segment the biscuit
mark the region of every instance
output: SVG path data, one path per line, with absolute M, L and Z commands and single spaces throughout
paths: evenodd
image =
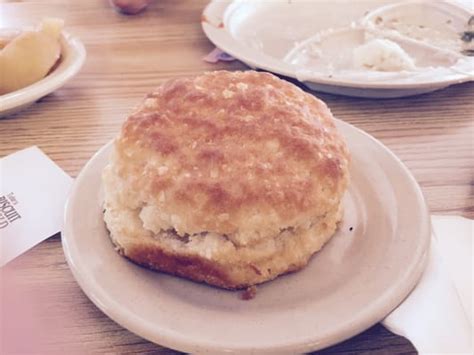
M 345 143 L 335 126 L 332 114 L 324 103 L 290 83 L 269 74 L 252 71 L 238 72 L 215 71 L 191 78 L 170 80 L 151 92 L 125 122 L 119 136 L 115 141 L 110 161 L 103 173 L 105 221 L 112 240 L 120 254 L 140 265 L 223 288 L 240 289 L 273 279 L 279 275 L 300 269 L 334 234 L 342 215 L 341 201 L 348 183 L 349 154 Z

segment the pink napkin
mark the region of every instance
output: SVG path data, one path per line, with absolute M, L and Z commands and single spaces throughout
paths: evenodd
M 216 48 L 203 58 L 203 60 L 209 63 L 218 63 L 216 62 L 221 61 L 228 62 L 235 61 L 236 59 L 230 55 L 217 48 Z

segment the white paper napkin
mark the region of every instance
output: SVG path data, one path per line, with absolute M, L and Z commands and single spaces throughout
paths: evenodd
M 0 159 L 0 267 L 47 238 L 60 231 L 62 226 L 64 206 L 73 180 L 51 160 L 38 147 L 30 147 Z
M 394 310 L 382 323 L 389 330 L 410 340 L 420 354 L 451 354 L 456 353 L 473 354 L 472 292 L 473 276 L 473 235 L 474 221 L 456 216 L 432 216 L 433 234 L 429 259 L 427 267 L 418 285 L 399 307 Z

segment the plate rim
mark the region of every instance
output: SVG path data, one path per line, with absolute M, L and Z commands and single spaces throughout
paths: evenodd
M 424 199 L 421 189 L 413 176 L 408 169 L 392 151 L 378 140 L 362 130 L 346 122 L 336 119 L 337 126 L 342 125 L 349 129 L 355 130 L 366 138 L 374 142 L 394 160 L 409 180 L 422 210 L 423 219 L 419 224 L 419 229 L 423 235 L 421 251 L 418 260 L 414 261 L 409 274 L 412 277 L 408 280 L 399 281 L 402 291 L 397 294 L 392 293 L 376 299 L 369 307 L 375 308 L 375 312 L 370 312 L 371 316 L 367 316 L 355 326 L 350 324 L 345 326 L 342 330 L 323 340 L 314 340 L 318 337 L 313 337 L 307 341 L 286 342 L 285 346 L 278 345 L 269 347 L 242 346 L 230 348 L 208 340 L 201 341 L 187 338 L 184 334 L 168 330 L 164 327 L 157 328 L 144 325 L 142 320 L 132 312 L 122 308 L 111 298 L 112 304 L 104 304 L 103 292 L 108 293 L 103 289 L 97 290 L 88 285 L 70 252 L 68 239 L 75 233 L 69 230 L 70 225 L 67 221 L 74 216 L 70 211 L 76 197 L 75 195 L 90 165 L 113 144 L 113 140 L 100 148 L 84 166 L 75 181 L 65 207 L 64 218 L 64 224 L 61 234 L 62 245 L 67 263 L 75 279 L 88 298 L 107 316 L 121 326 L 143 338 L 169 348 L 190 352 L 203 351 L 236 353 L 246 351 L 262 353 L 299 352 L 313 351 L 333 345 L 358 334 L 381 320 L 404 300 L 417 284 L 425 268 L 429 249 L 431 230 L 428 208 Z
M 307 84 L 325 85 L 344 88 L 374 90 L 378 89 L 387 90 L 426 90 L 433 91 L 444 88 L 451 85 L 474 81 L 474 75 L 470 76 L 466 75 L 460 77 L 447 80 L 436 80 L 408 83 L 404 83 L 370 82 L 362 83 L 356 80 L 343 80 L 321 76 L 316 80 L 312 79 L 306 80 L 299 80 L 288 64 L 278 60 L 263 53 L 259 53 L 249 48 L 244 48 L 244 52 L 239 52 L 238 49 L 234 49 L 235 45 L 240 46 L 244 46 L 233 38 L 224 26 L 215 26 L 206 20 L 209 13 L 223 8 L 223 11 L 217 11 L 223 24 L 226 12 L 228 7 L 241 2 L 245 2 L 245 0 L 211 0 L 203 9 L 201 19 L 201 27 L 207 38 L 218 48 L 246 64 L 254 68 L 258 68 L 295 79 L 302 83 Z M 253 59 L 246 56 L 247 52 L 252 52 Z M 219 36 L 223 36 L 223 41 Z

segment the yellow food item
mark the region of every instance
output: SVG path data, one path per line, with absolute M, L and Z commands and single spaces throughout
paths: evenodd
M 0 46 L 0 95 L 8 93 L 22 88 L 34 83 L 46 76 L 61 55 L 60 37 L 63 26 L 63 20 L 50 18 L 43 20 L 38 30 L 34 31 L 26 31 L 13 38 L 7 43 Z
M 14 30 L 1 30 L 0 33 L 0 50 L 2 49 L 15 38 L 20 34 L 20 31 Z

